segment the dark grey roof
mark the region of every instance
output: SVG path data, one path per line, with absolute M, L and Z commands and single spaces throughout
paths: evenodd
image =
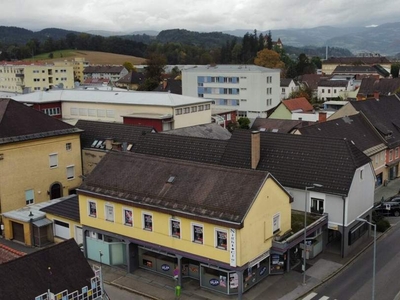
M 78 196 L 77 195 L 73 195 L 67 199 L 49 206 L 40 209 L 41 211 L 66 218 L 75 221 L 79 223 L 80 221 Z
M 256 118 L 251 128 L 253 130 L 266 131 L 271 132 L 290 133 L 294 131 L 294 130 L 308 125 L 315 122 L 311 122 L 299 120 L 286 120 L 282 119 L 262 118 Z
M 9 99 L 0 99 L 0 144 L 10 143 L 12 142 L 36 139 L 47 137 L 70 134 L 80 132 L 82 131 L 62 121 L 49 116 L 41 112 L 16 101 Z
M 281 79 L 280 80 L 280 86 L 283 87 L 288 87 L 291 81 L 293 81 L 293 79 L 289 78 L 283 78 Z
M 190 214 L 192 218 L 198 218 L 213 223 L 228 222 L 233 226 L 237 228 L 241 227 L 245 216 L 258 194 L 259 190 L 269 175 L 268 171 L 244 170 L 181 160 L 151 156 L 128 152 L 109 152 L 100 162 L 80 187 L 78 193 L 89 194 L 94 193 L 103 195 L 107 197 L 112 197 L 113 201 L 129 205 L 167 212 L 177 215 L 185 215 Z
M 116 142 L 126 142 L 129 144 L 134 144 L 137 142 L 141 135 L 156 131 L 152 128 L 154 127 L 135 125 L 131 125 L 116 123 L 103 122 L 83 120 L 78 120 L 75 126 L 85 131 L 81 135 L 81 144 L 82 148 L 87 148 L 91 146 L 95 140 L 104 140 L 108 138 L 112 138 Z
M 123 66 L 89 66 L 85 68 L 84 67 L 83 73 L 87 74 L 98 73 L 107 73 L 120 74 L 121 72 L 124 68 Z
M 67 290 L 70 292 L 81 289 L 86 286 L 91 287 L 90 277 L 94 277 L 94 273 L 74 239 L 71 239 L 66 241 L 44 249 L 26 255 L 0 265 L 0 284 L 1 288 L 0 299 L 6 299 L 31 300 L 40 295 L 46 293 L 49 287 L 53 293 L 58 293 Z
M 385 143 L 381 136 L 377 133 L 369 122 L 368 122 L 363 114 L 357 114 L 350 116 L 346 116 L 342 118 L 328 121 L 321 123 L 314 123 L 313 125 L 301 128 L 298 130 L 304 135 L 310 135 L 322 137 L 329 137 L 351 140 L 360 150 L 364 151 Z
M 173 79 L 167 78 L 169 79 L 164 79 L 165 81 L 158 85 L 157 88 L 154 89 L 154 91 L 164 92 L 168 92 L 176 94 L 182 95 L 182 81 L 180 80 Z
M 257 167 L 258 170 L 267 170 L 284 186 L 301 189 L 313 183 L 318 183 L 323 185 L 322 190 L 327 193 L 342 195 L 347 195 L 349 191 L 356 169 L 370 162 L 370 159 L 360 150 L 348 140 L 299 135 L 264 132 L 260 132 L 261 144 L 260 161 Z M 227 146 L 221 161 L 223 165 L 245 168 L 251 168 L 251 132 L 246 130 L 239 130 L 234 132 Z
M 206 124 L 187 127 L 171 130 L 160 132 L 163 134 L 170 134 L 175 135 L 186 136 L 206 138 L 223 140 L 227 140 L 231 137 L 231 133 L 226 129 L 215 123 L 209 123 L 211 124 Z
M 218 163 L 224 151 L 227 141 L 225 140 L 210 139 L 194 137 L 172 135 L 160 134 L 154 134 L 142 136 L 134 148 L 134 152 L 145 154 L 188 160 L 197 162 L 212 163 Z
M 381 95 L 383 95 L 387 96 L 393 94 L 394 94 L 394 92 L 400 88 L 400 78 L 384 78 L 378 79 L 374 78 L 370 77 L 372 78 L 363 78 L 358 93 L 367 96 L 371 96 L 376 92 L 377 92 Z
M 385 57 L 331 57 L 321 63 L 326 64 L 358 64 L 362 64 L 369 65 L 387 63 L 385 64 L 390 64 L 390 61 Z
M 361 65 L 355 66 L 349 65 L 351 66 L 337 66 L 333 72 L 332 74 L 361 74 L 368 73 L 366 74 L 374 73 L 378 74 L 382 76 L 387 77 L 390 73 L 387 71 L 379 65 L 375 65 L 371 66 L 367 65 Z
M 373 125 L 387 142 L 390 148 L 400 146 L 400 128 L 396 124 L 398 123 L 400 112 L 400 102 L 399 98 L 395 95 L 390 96 L 382 96 L 379 100 L 373 99 L 366 99 L 368 100 L 350 102 L 353 107 L 358 111 L 362 111 L 366 117 Z
M 322 80 L 318 83 L 318 87 L 346 87 L 348 85 L 348 81 L 344 80 Z
M 144 82 L 145 78 L 144 74 L 139 72 L 130 71 L 129 73 L 118 80 L 117 83 L 130 84 L 140 84 Z

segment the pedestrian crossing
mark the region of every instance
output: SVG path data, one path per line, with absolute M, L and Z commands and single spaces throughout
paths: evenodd
M 309 294 L 305 297 L 301 299 L 304 300 L 334 300 L 334 299 L 327 296 L 318 296 L 318 294 L 314 292 L 313 292 Z

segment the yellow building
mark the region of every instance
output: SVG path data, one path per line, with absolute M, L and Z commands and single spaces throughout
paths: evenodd
M 10 99 L 0 99 L 0 195 L 1 213 L 21 208 L 25 206 L 58 198 L 71 193 L 81 182 L 82 169 L 80 139 L 80 130 L 70 125 Z M 13 239 L 24 241 L 22 226 L 15 224 Z
M 270 257 L 271 246 L 274 236 L 285 234 L 291 230 L 291 197 L 269 172 L 238 169 L 144 155 L 133 153 L 112 151 L 104 157 L 78 190 L 81 223 L 83 227 L 85 251 L 87 258 L 111 265 L 125 265 L 128 271 L 132 272 L 138 268 L 143 268 L 177 278 L 180 285 L 183 277 L 189 277 L 199 280 L 202 287 L 214 290 L 225 294 L 240 294 L 270 274 L 271 264 L 275 264 L 274 268 L 284 268 L 285 262 L 283 255 L 278 261 L 271 262 Z
M 0 64 L 0 91 L 16 93 L 26 93 L 36 91 L 41 91 L 51 89 L 57 86 L 64 89 L 74 89 L 74 68 L 71 63 L 64 61 L 62 62 L 55 62 L 51 64 L 38 63 L 30 64 L 23 62 L 5 62 Z

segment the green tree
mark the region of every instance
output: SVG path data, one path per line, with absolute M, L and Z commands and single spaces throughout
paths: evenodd
M 48 58 L 53 59 L 54 58 L 54 54 L 51 52 L 50 54 L 49 52 Z
M 144 82 L 141 86 L 139 86 L 138 90 L 147 91 L 151 91 L 155 89 L 159 84 L 161 81 L 161 75 L 163 74 L 165 65 L 166 65 L 166 59 L 164 56 L 155 54 L 151 54 L 147 60 L 146 62 L 147 66 L 146 68 L 145 66 L 145 76 L 146 78 Z
M 390 74 L 392 75 L 392 78 L 398 78 L 399 76 L 400 64 L 398 63 L 393 63 L 391 66 Z
M 133 70 L 134 68 L 133 64 L 132 63 L 127 61 L 128 62 L 124 62 L 123 65 L 128 71 L 129 72 Z
M 313 90 L 309 87 L 307 85 L 303 84 L 302 86 L 301 84 L 298 90 L 293 92 L 289 95 L 289 99 L 304 97 L 311 103 L 314 101 L 313 96 Z
M 269 31 L 267 37 L 267 48 L 268 50 L 272 50 L 273 44 L 272 40 L 272 36 L 271 31 Z
M 249 129 L 250 122 L 249 118 L 245 117 L 242 117 L 238 119 L 238 122 L 241 129 Z
M 320 58 L 321 57 L 315 56 L 311 58 L 311 63 L 313 63 L 317 69 L 321 69 L 322 67 L 322 62 Z
M 285 64 L 280 60 L 280 57 L 278 53 L 272 50 L 266 49 L 260 50 L 262 51 L 257 52 L 257 56 L 254 60 L 254 64 L 264 67 L 269 68 L 276 68 L 283 69 L 285 68 Z

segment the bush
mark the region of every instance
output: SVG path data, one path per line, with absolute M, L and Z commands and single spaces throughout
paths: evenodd
M 387 229 L 391 227 L 391 226 L 388 220 L 387 220 L 383 218 L 384 219 L 380 219 L 376 224 L 378 233 L 379 232 L 383 232 L 387 230 Z

